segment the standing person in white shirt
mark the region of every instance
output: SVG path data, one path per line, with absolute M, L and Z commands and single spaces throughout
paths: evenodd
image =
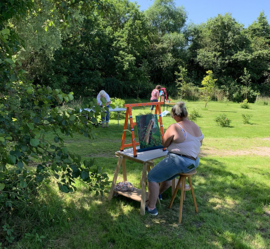
M 110 97 L 104 90 L 101 90 L 97 96 L 97 104 L 101 106 L 102 108 L 103 104 L 101 100 L 103 98 L 107 99 L 106 100 L 106 104 L 105 104 L 107 108 L 111 107 L 108 105 L 111 104 Z M 110 114 L 108 110 L 106 113 L 106 117 L 101 116 L 102 121 L 102 125 L 103 129 L 105 127 L 104 125 L 104 121 L 106 118 L 106 127 L 109 127 L 109 118 Z

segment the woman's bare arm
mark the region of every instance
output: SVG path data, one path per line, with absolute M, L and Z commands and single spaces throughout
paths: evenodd
M 175 129 L 174 125 L 170 125 L 172 126 L 169 126 L 165 133 L 163 139 L 162 137 L 162 142 L 161 142 L 164 147 L 168 147 L 173 141 L 175 134 Z

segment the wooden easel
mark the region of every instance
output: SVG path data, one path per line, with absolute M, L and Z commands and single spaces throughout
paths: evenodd
M 146 102 L 148 103 L 129 104 L 125 104 L 126 110 L 126 114 L 124 128 L 120 150 L 121 151 L 128 147 L 133 147 L 133 156 L 136 157 L 137 157 L 137 151 L 136 146 L 139 145 L 139 142 L 135 142 L 135 139 L 134 126 L 138 125 L 135 123 L 137 122 L 133 122 L 132 109 L 132 107 L 145 106 L 152 106 L 152 105 L 156 106 L 155 110 L 155 114 L 159 114 L 158 122 L 160 123 L 160 128 L 161 136 L 163 139 L 164 133 L 164 132 L 161 114 L 161 105 L 165 103 L 163 102 Z M 130 120 L 130 126 L 132 138 L 132 142 L 128 144 L 125 144 L 126 132 L 126 131 L 128 124 L 128 120 Z M 166 150 L 165 148 L 162 150 Z
M 134 158 L 133 150 L 132 148 L 122 151 L 124 152 L 118 151 L 114 154 L 118 157 L 118 162 L 115 170 L 113 179 L 108 198 L 109 202 L 112 198 L 114 193 L 117 193 L 126 197 L 132 199 L 141 203 L 140 207 L 140 211 L 141 215 L 145 215 L 145 203 L 148 198 L 148 193 L 146 192 L 147 180 L 147 174 L 154 165 L 154 159 L 160 158 L 166 156 L 168 152 L 160 149 L 146 151 L 144 152 L 138 152 L 138 156 Z M 142 174 L 141 181 L 140 186 L 141 184 L 141 189 L 136 189 L 132 192 L 123 192 L 115 190 L 116 181 L 118 180 L 118 176 L 120 168 L 122 167 L 123 181 L 128 181 L 127 177 L 126 160 L 133 161 L 142 164 Z

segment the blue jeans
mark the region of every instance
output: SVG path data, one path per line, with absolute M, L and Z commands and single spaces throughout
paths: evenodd
M 152 102 L 158 102 L 158 99 L 152 99 L 154 100 L 149 100 Z M 153 105 L 152 105 L 150 110 L 152 111 L 153 110 L 155 106 Z
M 184 173 L 188 172 L 197 168 L 199 164 L 199 159 L 198 157 L 195 161 L 191 159 L 180 156 L 176 154 L 172 153 L 169 152 L 166 158 L 165 158 L 156 165 L 148 174 L 148 181 L 151 182 L 157 182 L 157 183 L 165 181 L 169 181 L 173 179 L 178 176 L 179 173 Z
M 108 111 L 106 111 L 106 115 L 104 119 L 104 116 L 101 115 L 102 125 L 104 122 L 105 119 L 107 123 L 109 122 L 110 112 Z M 109 104 L 107 107 L 110 108 Z M 101 107 L 102 107 L 102 106 L 101 105 Z

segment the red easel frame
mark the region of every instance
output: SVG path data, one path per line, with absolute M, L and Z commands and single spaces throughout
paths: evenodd
M 136 146 L 139 145 L 139 142 L 135 142 L 135 139 L 134 126 L 138 125 L 135 123 L 137 122 L 133 122 L 132 111 L 132 107 L 145 106 L 152 106 L 152 105 L 156 106 L 155 110 L 155 114 L 159 113 L 158 123 L 159 121 L 160 125 L 160 129 L 162 139 L 163 138 L 164 134 L 164 132 L 161 114 L 161 104 L 164 104 L 164 102 L 149 102 L 145 103 L 131 104 L 126 104 L 123 106 L 127 108 L 126 113 L 124 128 L 123 134 L 122 137 L 121 147 L 120 150 L 123 151 L 124 149 L 125 148 L 133 146 L 133 153 L 134 157 L 137 157 L 137 151 Z M 132 138 L 132 143 L 126 144 L 125 145 L 126 131 L 128 123 L 128 118 L 130 121 L 130 127 Z M 163 150 L 166 150 L 166 148 L 163 148 Z

